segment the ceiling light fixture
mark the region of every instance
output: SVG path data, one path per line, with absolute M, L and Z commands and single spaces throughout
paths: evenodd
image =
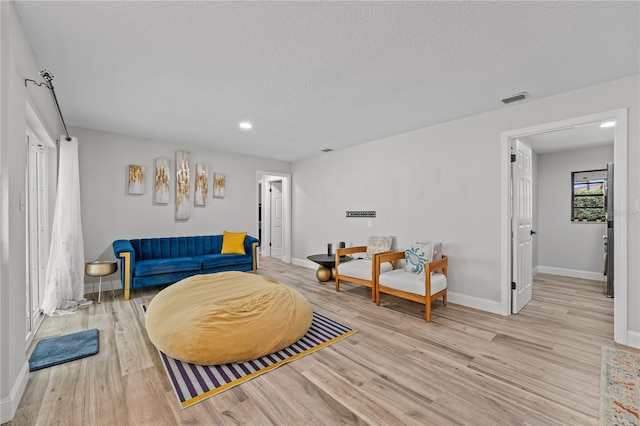
M 321 151 L 326 153 L 331 152 L 334 150 L 330 148 L 324 148 L 326 149 L 322 149 Z
M 600 124 L 601 129 L 602 128 L 606 128 L 613 127 L 617 124 L 616 123 L 615 121 L 608 121 Z
M 252 124 L 250 122 L 244 121 L 239 123 L 239 126 L 241 129 L 248 130 L 252 128 Z

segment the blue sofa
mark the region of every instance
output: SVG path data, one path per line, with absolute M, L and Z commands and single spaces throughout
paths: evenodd
M 124 240 L 117 240 L 113 242 L 113 248 L 116 258 L 120 259 L 120 270 L 124 291 L 124 300 L 129 300 L 130 288 L 136 288 L 174 283 L 192 275 L 228 271 L 257 271 L 257 249 L 260 240 L 247 235 L 244 242 L 245 255 L 239 254 L 221 254 L 223 235 L 213 235 L 209 236 L 198 236 L 155 238 Z

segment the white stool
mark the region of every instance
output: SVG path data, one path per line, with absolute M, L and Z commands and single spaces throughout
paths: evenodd
M 93 292 L 95 296 L 95 277 L 99 277 L 99 290 L 98 299 L 97 303 L 100 304 L 101 287 L 102 281 L 102 277 L 108 275 L 110 280 L 112 292 L 115 298 L 115 293 L 113 289 L 113 285 L 111 275 L 117 271 L 117 261 L 113 260 L 100 260 L 86 263 L 85 268 L 85 273 L 86 275 L 94 277 L 93 288 Z

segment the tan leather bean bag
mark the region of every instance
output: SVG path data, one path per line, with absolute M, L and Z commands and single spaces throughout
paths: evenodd
M 201 365 L 213 365 L 252 360 L 280 350 L 298 341 L 308 330 L 312 321 L 312 312 L 310 304 L 299 292 L 272 279 L 251 273 L 237 272 L 223 272 L 214 274 L 192 276 L 168 287 L 158 293 L 148 306 L 145 319 L 148 335 L 155 346 L 165 354 L 178 360 Z

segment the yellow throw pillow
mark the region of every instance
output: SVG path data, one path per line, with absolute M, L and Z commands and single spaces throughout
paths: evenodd
M 231 233 L 224 230 L 223 238 L 223 242 L 221 252 L 223 254 L 240 254 L 245 255 L 244 241 L 247 234 L 246 232 L 240 233 Z

